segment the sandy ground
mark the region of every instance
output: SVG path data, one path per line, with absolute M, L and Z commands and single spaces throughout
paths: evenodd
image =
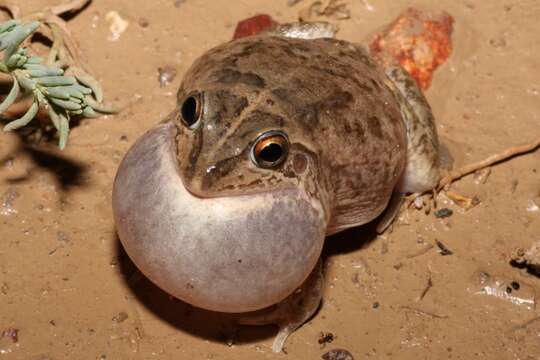
M 103 82 L 107 98 L 130 105 L 121 115 L 83 121 L 72 132 L 67 150 L 59 152 L 54 143 L 29 148 L 15 134 L 0 134 L 0 330 L 19 329 L 17 344 L 5 337 L 0 339 L 0 358 L 40 360 L 77 359 L 316 359 L 329 349 L 346 348 L 358 359 L 540 359 L 540 312 L 531 305 L 540 290 L 540 280 L 508 264 L 513 250 L 540 240 L 540 213 L 534 205 L 540 205 L 540 151 L 494 166 L 485 184 L 470 176 L 454 185 L 455 192 L 480 198 L 481 204 L 466 212 L 441 196 L 439 206 L 454 209 L 453 216 L 443 219 L 414 210 L 402 215 L 391 232 L 377 238 L 369 226 L 329 238 L 326 251 L 328 258 L 324 303 L 318 315 L 292 336 L 286 346 L 287 354 L 273 354 L 270 348 L 275 328 L 234 327 L 231 317 L 202 311 L 170 298 L 138 273 L 122 250 L 116 235 L 111 210 L 112 179 L 123 155 L 136 138 L 166 115 L 175 105 L 174 94 L 188 65 L 205 50 L 231 38 L 236 21 L 258 13 L 269 13 L 279 21 L 295 21 L 301 6 L 288 7 L 285 0 L 215 1 L 187 0 L 175 6 L 175 0 L 96 0 L 69 23 L 94 74 Z M 540 135 L 540 38 L 538 31 L 540 4 L 537 0 L 508 1 L 424 0 L 413 4 L 447 11 L 455 17 L 454 51 L 448 62 L 438 70 L 427 95 L 437 118 L 440 135 L 452 150 L 457 164 L 472 162 L 507 147 L 528 141 Z M 412 3 L 408 1 L 348 1 L 353 17 L 340 22 L 339 38 L 358 41 L 390 21 Z M 117 41 L 112 41 L 105 15 L 115 9 L 130 25 Z M 173 66 L 179 74 L 170 85 L 160 88 L 157 78 L 158 67 Z M 501 278 L 503 297 L 480 294 L 481 280 L 490 285 Z M 24 13 L 55 2 L 42 0 L 18 1 Z M 321 332 L 332 333 L 335 339 L 323 349 L 318 341 Z M 443 256 L 434 242 L 441 241 L 453 254 Z M 11 196 L 11 206 L 4 201 Z

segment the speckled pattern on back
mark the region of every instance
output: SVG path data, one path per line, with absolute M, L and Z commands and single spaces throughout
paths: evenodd
M 221 196 L 265 191 L 292 186 L 305 186 L 309 193 L 322 200 L 330 222 L 329 233 L 370 221 L 385 208 L 392 191 L 404 169 L 406 158 L 406 132 L 401 116 L 400 108 L 384 74 L 362 48 L 345 41 L 330 39 L 305 40 L 280 37 L 257 36 L 227 43 L 210 50 L 197 60 L 187 72 L 178 92 L 179 104 L 194 91 L 202 92 L 204 100 L 202 126 L 195 130 L 186 129 L 178 120 L 179 134 L 177 140 L 181 175 L 187 188 L 199 196 Z M 249 152 L 257 136 L 268 130 L 282 130 L 287 134 L 291 145 L 288 159 L 277 169 L 259 169 L 249 160 Z M 307 161 L 307 170 L 298 172 L 294 161 Z
M 392 82 L 390 86 L 395 88 L 394 92 L 401 107 L 402 115 L 407 131 L 407 166 L 397 190 L 406 193 L 419 193 L 430 190 L 437 186 L 440 176 L 440 158 L 439 143 L 433 115 L 429 104 L 413 78 L 402 68 L 398 66 L 391 66 L 385 70 L 388 77 Z

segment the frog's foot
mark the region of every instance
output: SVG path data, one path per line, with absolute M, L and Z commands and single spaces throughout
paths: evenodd
M 322 296 L 323 275 L 322 274 L 322 262 L 320 259 L 315 268 L 299 289 L 284 300 L 270 309 L 261 314 L 255 314 L 239 320 L 238 323 L 244 325 L 262 325 L 275 324 L 279 326 L 279 331 L 274 340 L 272 347 L 273 352 L 277 353 L 281 352 L 288 337 L 314 315 L 321 302 Z
M 405 208 L 406 210 L 413 206 L 418 210 L 423 210 L 427 215 L 432 209 L 436 209 L 437 204 L 436 201 L 437 192 L 433 189 L 432 191 L 414 193 L 407 195 L 401 192 L 394 192 L 386 209 L 376 227 L 376 232 L 380 234 L 384 233 L 393 223 L 399 214 L 403 204 L 405 203 Z
M 405 198 L 405 194 L 398 192 L 394 192 L 385 211 L 377 224 L 376 229 L 376 233 L 380 234 L 384 233 L 392 224 L 395 220 L 397 216 L 400 212 L 401 207 L 404 202 Z
M 338 30 L 336 25 L 325 22 L 298 22 L 294 23 L 280 24 L 265 31 L 264 33 L 268 35 L 279 36 L 309 40 L 323 38 L 334 38 Z
M 409 195 L 405 197 L 406 209 L 408 209 L 413 205 L 418 211 L 423 209 L 426 214 L 429 214 L 431 210 L 437 208 L 437 204 L 436 200 L 437 194 L 434 188 L 431 191 L 415 193 Z

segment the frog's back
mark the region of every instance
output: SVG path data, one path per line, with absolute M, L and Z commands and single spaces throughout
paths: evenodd
M 370 221 L 383 211 L 405 166 L 406 156 L 406 134 L 399 106 L 384 74 L 362 48 L 347 42 L 334 39 L 305 40 L 281 37 L 255 36 L 226 44 L 211 50 L 193 66 L 194 71 L 186 75 L 184 83 L 188 84 L 195 79 L 204 86 L 225 89 L 229 92 L 240 90 L 246 96 L 251 114 L 257 113 L 259 117 L 281 117 L 283 130 L 287 132 L 292 146 L 304 146 L 318 157 L 318 179 L 320 187 L 324 189 L 330 221 L 328 234 Z

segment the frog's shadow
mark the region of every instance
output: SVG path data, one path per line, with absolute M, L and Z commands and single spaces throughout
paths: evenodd
M 182 301 L 172 297 L 156 286 L 139 271 L 126 253 L 115 231 L 115 243 L 119 269 L 123 279 L 134 295 L 139 303 L 162 320 L 180 330 L 201 338 L 223 344 L 240 343 L 251 343 L 273 338 L 277 333 L 277 326 L 241 326 L 236 323 L 247 314 L 233 314 L 214 312 L 194 307 Z M 376 238 L 375 227 L 370 224 L 356 228 L 350 229 L 327 238 L 323 251 L 323 259 L 339 254 L 351 252 L 362 248 Z
M 379 217 L 370 223 L 361 226 L 353 227 L 326 238 L 322 255 L 324 260 L 335 255 L 344 254 L 357 251 L 368 246 L 376 239 L 377 235 L 376 228 L 380 219 L 381 219 L 384 214 Z
M 123 279 L 134 295 L 138 303 L 165 322 L 179 330 L 204 339 L 223 344 L 244 343 L 251 343 L 274 337 L 278 329 L 272 326 L 250 327 L 237 325 L 238 320 L 245 315 L 214 312 L 194 307 L 169 295 L 154 284 L 139 271 L 126 253 L 117 235 L 115 235 L 116 255 L 120 272 Z M 144 332 L 145 325 L 141 324 Z

